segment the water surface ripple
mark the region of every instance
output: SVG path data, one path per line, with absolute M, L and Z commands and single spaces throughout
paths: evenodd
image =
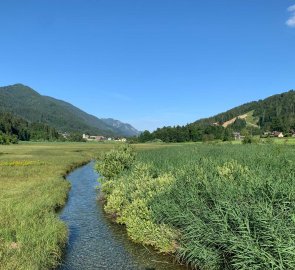
M 93 169 L 94 161 L 74 171 L 66 178 L 71 182 L 72 187 L 69 193 L 68 202 L 61 212 L 60 216 L 67 224 L 69 228 L 69 240 L 62 263 L 58 270 L 95 270 L 104 269 L 113 270 L 144 270 L 148 269 L 165 270 L 183 270 L 188 268 L 173 263 L 172 259 L 167 256 L 160 255 L 150 248 L 135 244 L 128 239 L 125 230 L 122 226 L 111 223 L 105 216 L 101 205 L 97 200 L 97 192 L 96 188 L 98 175 Z

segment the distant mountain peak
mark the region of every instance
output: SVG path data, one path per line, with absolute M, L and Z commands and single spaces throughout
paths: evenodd
M 140 132 L 137 130 L 131 125 L 127 123 L 124 123 L 118 120 L 116 120 L 112 118 L 102 118 L 101 120 L 108 124 L 109 125 L 117 129 L 119 129 L 123 131 L 130 136 L 139 135 Z
M 11 85 L 8 86 L 0 87 L 0 89 L 6 90 L 8 91 L 15 92 L 19 94 L 24 94 L 22 93 L 38 95 L 40 96 L 40 94 L 36 91 L 30 87 L 26 85 L 19 83 Z

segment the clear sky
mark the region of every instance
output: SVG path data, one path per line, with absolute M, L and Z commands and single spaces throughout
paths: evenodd
M 211 116 L 246 102 L 259 99 L 295 88 L 295 0 L 133 0 L 0 0 L 0 86 L 18 83 L 23 83 L 43 94 L 67 101 L 91 114 L 101 117 L 110 117 L 130 123 L 140 130 L 147 129 L 151 130 L 166 125 L 185 124 L 207 116 Z

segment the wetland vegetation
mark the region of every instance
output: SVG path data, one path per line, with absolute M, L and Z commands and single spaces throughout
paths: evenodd
M 294 145 L 283 143 L 245 145 L 226 143 L 207 144 L 199 143 L 173 144 L 142 144 L 134 145 L 135 151 L 126 144 L 114 149 L 114 144 L 102 143 L 23 143 L 16 145 L 3 145 L 0 149 L 0 269 L 51 269 L 59 264 L 68 236 L 68 229 L 65 223 L 58 218 L 56 211 L 65 204 L 71 184 L 63 178 L 69 171 L 95 158 L 99 159 L 95 168 L 105 177 L 100 179 L 105 202 L 104 210 L 112 220 L 125 225 L 128 236 L 135 242 L 151 246 L 164 253 L 173 255 L 181 262 L 200 269 L 291 269 L 295 267 L 295 242 L 294 228 L 295 196 Z
M 77 167 L 97 157 L 101 153 L 114 147 L 113 143 L 33 143 L 28 142 L 15 145 L 0 145 L 0 266 L 1 270 L 13 269 L 24 270 L 51 269 L 57 265 L 62 255 L 62 251 L 67 241 L 68 231 L 66 224 L 59 219 L 55 212 L 65 204 L 70 186 L 69 182 L 64 179 L 65 175 Z M 138 145 L 137 149 L 148 149 L 152 147 L 163 147 L 163 145 Z
M 67 226 L 56 216 L 56 210 L 65 204 L 70 185 L 63 177 L 74 168 L 88 161 L 105 149 L 112 147 L 109 145 L 99 145 L 80 143 L 27 143 L 18 145 L 0 146 L 0 153 L 0 269 L 28 269 L 32 270 L 37 269 L 49 269 L 57 265 L 57 263 L 61 256 L 63 248 L 67 240 Z
M 103 192 L 106 200 L 105 211 L 120 224 L 125 224 L 129 237 L 135 241 L 153 246 L 162 252 L 174 254 L 179 260 L 199 269 L 295 269 L 295 235 L 294 226 L 295 198 L 295 162 L 294 146 L 278 145 L 241 145 L 221 144 L 217 145 L 191 144 L 141 152 L 134 158 L 133 150 L 125 146 L 118 150 L 113 150 L 100 158 L 96 168 L 106 177 L 101 179 Z

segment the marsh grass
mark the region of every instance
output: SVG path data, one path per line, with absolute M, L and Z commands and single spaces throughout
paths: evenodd
M 145 242 L 175 255 L 181 260 L 201 269 L 294 269 L 295 255 L 295 182 L 295 149 L 293 145 L 277 144 L 268 145 L 200 144 L 189 143 L 187 144 L 142 144 L 134 146 L 139 152 L 136 157 L 135 166 L 113 181 L 109 188 L 109 196 L 114 191 L 118 193 L 106 206 L 110 212 L 117 212 L 120 223 L 128 224 L 127 229 L 130 236 L 135 242 Z M 0 269 L 50 269 L 56 266 L 61 256 L 63 248 L 67 240 L 67 229 L 65 224 L 59 220 L 56 211 L 65 204 L 70 185 L 64 178 L 69 172 L 115 146 L 114 144 L 92 143 L 22 143 L 18 145 L 0 146 Z
M 49 269 L 55 267 L 62 254 L 62 250 L 67 240 L 67 226 L 57 217 L 56 210 L 65 204 L 70 185 L 63 177 L 76 167 L 88 161 L 98 155 L 100 152 L 113 147 L 113 145 L 101 144 L 73 143 L 29 143 L 24 144 L 5 146 L 0 146 L 0 263 L 0 270 L 16 269 L 20 270 Z
M 0 269 L 6 270 L 15 269 L 20 270 L 51 269 L 57 265 L 66 242 L 68 233 L 66 225 L 57 217 L 57 211 L 65 204 L 70 186 L 69 182 L 65 180 L 65 176 L 75 168 L 82 165 L 95 158 L 105 151 L 116 147 L 118 143 L 47 143 L 21 142 L 17 145 L 0 145 Z M 167 147 L 167 145 L 144 145 L 136 145 L 137 149 L 142 150 Z
M 140 242 L 153 245 L 161 251 L 174 253 L 180 261 L 186 262 L 197 269 L 206 270 L 259 269 L 295 269 L 295 147 L 291 145 L 268 144 L 248 145 L 226 144 L 207 145 L 203 144 L 188 144 L 165 148 L 139 152 L 131 169 L 112 179 L 106 184 L 107 196 L 106 211 L 115 215 L 119 223 L 124 223 L 131 239 Z M 145 223 L 145 227 L 140 226 Z

